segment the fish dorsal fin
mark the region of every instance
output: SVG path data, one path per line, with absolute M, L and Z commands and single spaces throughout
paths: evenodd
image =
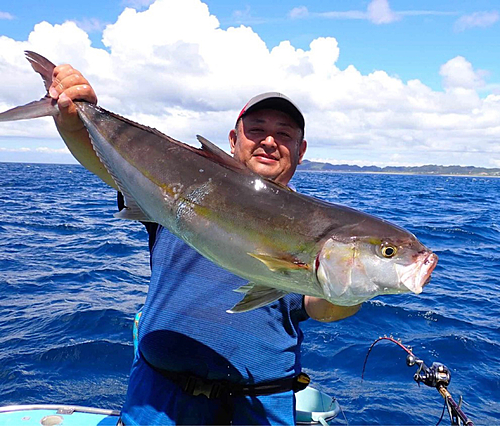
M 36 72 L 40 74 L 43 80 L 47 92 L 52 83 L 52 75 L 55 65 L 50 61 L 44 57 L 32 51 L 25 51 L 26 58 L 30 63 L 32 67 Z
M 258 284 L 249 283 L 243 286 L 242 286 L 234 291 L 246 294 L 241 301 L 226 312 L 230 313 L 237 313 L 246 312 L 266 305 L 275 301 L 288 294 L 288 292 Z
M 208 157 L 221 165 L 236 171 L 245 173 L 250 175 L 252 174 L 257 175 L 253 172 L 242 163 L 231 156 L 221 149 L 216 145 L 207 139 L 200 135 L 196 136 L 202 147 L 202 152 Z M 273 181 L 267 178 L 261 177 L 262 180 L 278 187 L 284 190 L 292 191 L 292 189 L 286 185 Z
M 202 147 L 202 152 L 209 158 L 223 166 L 236 171 L 243 172 L 250 174 L 252 173 L 246 166 L 228 154 L 213 143 L 208 140 L 200 135 L 196 136 Z

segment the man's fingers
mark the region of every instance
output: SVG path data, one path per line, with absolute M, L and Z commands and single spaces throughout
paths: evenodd
M 61 65 L 54 68 L 52 78 L 52 83 L 49 89 L 49 93 L 53 98 L 57 99 L 62 92 L 73 84 L 82 84 L 80 83 L 74 83 L 81 78 L 83 78 L 80 73 L 71 66 L 67 64 Z M 65 78 L 67 80 L 64 82 Z
M 55 68 L 53 74 L 53 81 L 49 91 L 50 96 L 55 99 L 58 99 L 61 94 L 65 93 L 68 98 L 72 100 L 78 99 L 93 103 L 97 103 L 97 98 L 95 93 L 89 83 L 81 74 L 81 73 L 69 65 L 63 65 Z
M 71 65 L 66 64 L 54 67 L 52 84 L 49 88 L 49 94 L 52 98 L 57 100 L 60 113 L 55 118 L 59 130 L 67 133 L 80 131 L 84 126 L 78 115 L 75 104 L 72 102 L 75 100 L 81 100 L 96 104 L 97 100 L 96 94 L 87 80 L 78 70 L 74 69 Z
M 79 85 L 73 85 L 64 90 L 59 96 L 58 106 L 62 107 L 66 107 L 71 101 L 76 100 L 83 100 L 95 104 L 97 103 L 97 98 L 93 90 L 90 85 L 86 84 Z M 63 99 L 60 98 L 63 97 Z

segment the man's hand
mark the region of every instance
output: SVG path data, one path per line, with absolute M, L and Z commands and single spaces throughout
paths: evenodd
M 60 113 L 55 119 L 59 131 L 66 134 L 78 132 L 82 130 L 84 126 L 77 113 L 73 100 L 83 100 L 95 104 L 97 103 L 97 97 L 93 89 L 86 78 L 77 70 L 70 65 L 67 64 L 56 67 L 53 72 L 53 82 L 49 89 L 49 95 L 58 101 L 58 106 Z
M 78 115 L 74 100 L 81 100 L 96 104 L 97 102 L 97 97 L 92 87 L 86 78 L 78 71 L 70 65 L 66 64 L 55 67 L 53 71 L 53 80 L 52 84 L 49 88 L 49 95 L 54 99 L 56 99 L 60 113 L 54 118 L 58 131 L 72 154 L 82 165 L 102 179 L 107 184 L 116 189 L 117 185 L 97 156 L 92 146 L 87 130 Z

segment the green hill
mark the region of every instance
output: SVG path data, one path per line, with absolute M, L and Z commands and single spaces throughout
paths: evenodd
M 329 163 L 316 162 L 304 160 L 302 164 L 298 166 L 298 171 L 326 171 L 352 173 L 377 173 L 400 174 L 414 174 L 437 175 L 451 175 L 474 176 L 500 176 L 500 168 L 488 168 L 469 166 L 448 166 L 430 165 L 407 167 L 409 166 L 390 166 L 386 167 L 370 166 L 361 166 L 344 164 L 336 165 Z

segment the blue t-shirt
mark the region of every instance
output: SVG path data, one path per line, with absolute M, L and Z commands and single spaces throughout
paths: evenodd
M 300 371 L 300 347 L 303 337 L 298 323 L 308 318 L 304 307 L 302 295 L 290 294 L 271 304 L 249 312 L 233 314 L 225 312 L 242 298 L 242 294 L 233 291 L 247 282 L 245 280 L 221 268 L 203 257 L 163 227 L 149 226 L 152 275 L 148 294 L 139 326 L 139 352 L 153 366 L 166 370 L 187 372 L 203 378 L 249 384 L 260 383 L 297 375 Z M 126 403 L 124 407 L 124 420 L 131 420 L 132 414 L 144 410 L 162 411 L 162 404 L 171 404 L 153 391 L 145 397 L 145 389 L 166 380 L 144 363 L 138 355 L 132 369 Z M 134 406 L 139 400 L 142 407 Z M 149 421 L 154 417 L 143 417 Z M 149 398 L 153 400 L 145 402 Z

